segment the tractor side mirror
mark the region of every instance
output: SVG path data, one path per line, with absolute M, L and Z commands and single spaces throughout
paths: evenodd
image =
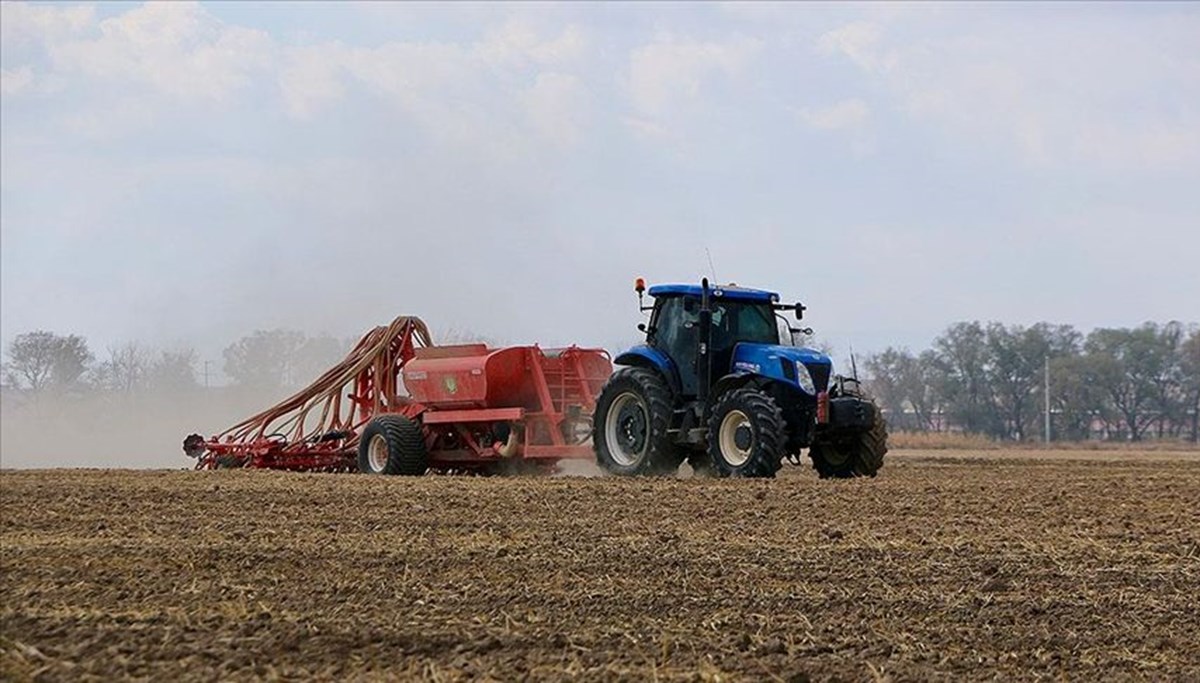
M 792 342 L 792 346 L 799 346 L 805 341 L 813 335 L 813 329 L 808 327 L 802 328 L 792 327 L 788 327 Z
M 802 320 L 805 309 L 806 311 L 806 306 L 805 306 L 799 302 L 797 302 L 794 309 L 796 320 Z

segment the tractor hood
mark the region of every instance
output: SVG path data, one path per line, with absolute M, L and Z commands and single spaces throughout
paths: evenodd
M 738 343 L 734 350 L 731 368 L 733 372 L 751 373 L 765 376 L 798 385 L 807 393 L 814 394 L 827 389 L 832 366 L 831 359 L 826 355 L 814 349 L 788 346 L 750 343 Z M 806 381 L 802 374 L 806 369 L 811 381 Z M 797 369 L 797 364 L 803 365 L 804 370 Z

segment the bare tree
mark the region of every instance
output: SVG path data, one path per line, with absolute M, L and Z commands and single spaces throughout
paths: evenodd
M 434 333 L 433 337 L 435 344 L 444 345 L 485 344 L 491 347 L 501 346 L 500 342 L 496 339 L 482 335 L 475 331 L 467 328 L 449 327 Z
M 131 394 L 144 387 L 147 372 L 151 362 L 151 352 L 136 342 L 132 341 L 121 345 L 108 347 L 108 359 L 101 364 L 97 370 L 97 376 L 100 386 L 108 391 Z
M 1146 430 L 1158 416 L 1153 409 L 1157 407 L 1159 391 L 1157 385 L 1168 373 L 1170 354 L 1164 350 L 1161 331 L 1158 325 L 1149 323 L 1134 329 L 1098 329 L 1089 334 L 1084 347 L 1095 359 L 1096 381 L 1106 394 L 1107 399 L 1119 415 L 1130 440 L 1140 442 Z
M 934 353 L 927 350 L 918 356 L 905 349 L 888 348 L 884 352 L 867 357 L 864 364 L 871 377 L 870 384 L 872 391 L 894 415 L 888 419 L 899 428 L 923 431 L 939 429 L 935 416 L 939 401 L 935 390 L 936 382 L 933 375 Z
M 93 357 L 84 338 L 76 335 L 58 335 L 45 330 L 19 334 L 10 344 L 7 351 L 9 361 L 6 368 L 10 383 L 17 387 L 24 388 L 36 394 L 48 389 L 65 391 L 77 388 Z
M 1193 443 L 1197 443 L 1200 436 L 1200 327 L 1193 327 L 1189 336 L 1182 344 L 1179 363 L 1181 371 L 1184 410 L 1184 414 L 1190 417 L 1190 435 L 1189 440 Z
M 331 367 L 343 359 L 349 351 L 349 346 L 328 334 L 305 339 L 296 350 L 292 372 L 291 383 L 297 385 L 306 385 L 317 379 Z
M 155 392 L 176 394 L 194 390 L 199 387 L 196 377 L 196 368 L 199 357 L 195 349 L 162 350 L 159 355 L 150 365 L 147 371 L 146 382 L 149 389 Z
M 961 322 L 950 327 L 934 341 L 933 379 L 936 391 L 945 398 L 948 414 L 966 431 L 976 433 L 995 433 L 997 421 L 993 412 L 993 390 L 987 379 L 988 352 L 984 327 L 978 322 Z
M 5 368 L 11 385 L 20 388 L 26 388 L 36 393 L 41 391 L 49 383 L 58 346 L 58 337 L 51 332 L 37 331 L 18 335 L 9 345 L 7 352 L 9 360 Z
M 1031 327 L 1013 326 L 991 323 L 986 327 L 986 343 L 987 355 L 986 378 L 992 389 L 993 402 L 997 413 L 1003 422 L 997 435 L 1019 441 L 1025 440 L 1041 403 L 1043 366 L 1051 359 L 1075 354 L 1080 341 L 1080 335 L 1071 326 L 1039 323 Z
M 292 385 L 296 352 L 306 340 L 302 332 L 277 329 L 273 330 L 260 330 L 239 340 L 225 349 L 223 353 L 225 374 L 232 378 L 237 384 L 250 387 L 273 389 Z

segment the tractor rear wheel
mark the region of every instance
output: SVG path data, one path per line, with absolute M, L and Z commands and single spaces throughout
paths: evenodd
M 878 406 L 871 403 L 874 419 L 872 428 L 834 442 L 815 444 L 809 449 L 809 455 L 820 478 L 849 478 L 865 476 L 874 478 L 883 464 L 883 460 L 887 450 L 887 439 L 886 422 Z
M 753 387 L 744 387 L 727 392 L 719 397 L 711 412 L 708 428 L 708 451 L 715 474 L 722 477 L 750 477 L 773 478 L 781 466 L 786 449 L 786 430 L 782 411 L 769 395 Z
M 624 476 L 649 475 L 673 475 L 684 458 L 668 434 L 672 411 L 671 394 L 667 384 L 657 372 L 646 368 L 628 367 L 618 370 L 606 383 L 597 402 L 593 420 L 594 430 L 593 440 L 598 465 L 608 473 Z
M 424 474 L 428 469 L 428 455 L 421 426 L 416 422 L 402 415 L 387 414 L 378 416 L 369 422 L 361 435 L 358 452 L 358 469 L 362 473 L 416 476 Z

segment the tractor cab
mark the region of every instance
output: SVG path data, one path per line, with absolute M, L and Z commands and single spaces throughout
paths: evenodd
M 780 345 L 780 335 L 774 307 L 779 298 L 774 292 L 729 286 L 712 288 L 710 292 L 711 326 L 711 340 L 708 352 L 714 372 L 718 377 L 729 372 L 733 365 L 734 350 L 737 344 Z M 702 290 L 698 285 L 661 285 L 650 288 L 649 293 L 655 300 L 647 333 L 646 345 L 666 354 L 677 372 L 682 396 L 693 396 L 697 394 L 698 371 L 697 360 L 700 347 L 700 316 L 702 305 Z

